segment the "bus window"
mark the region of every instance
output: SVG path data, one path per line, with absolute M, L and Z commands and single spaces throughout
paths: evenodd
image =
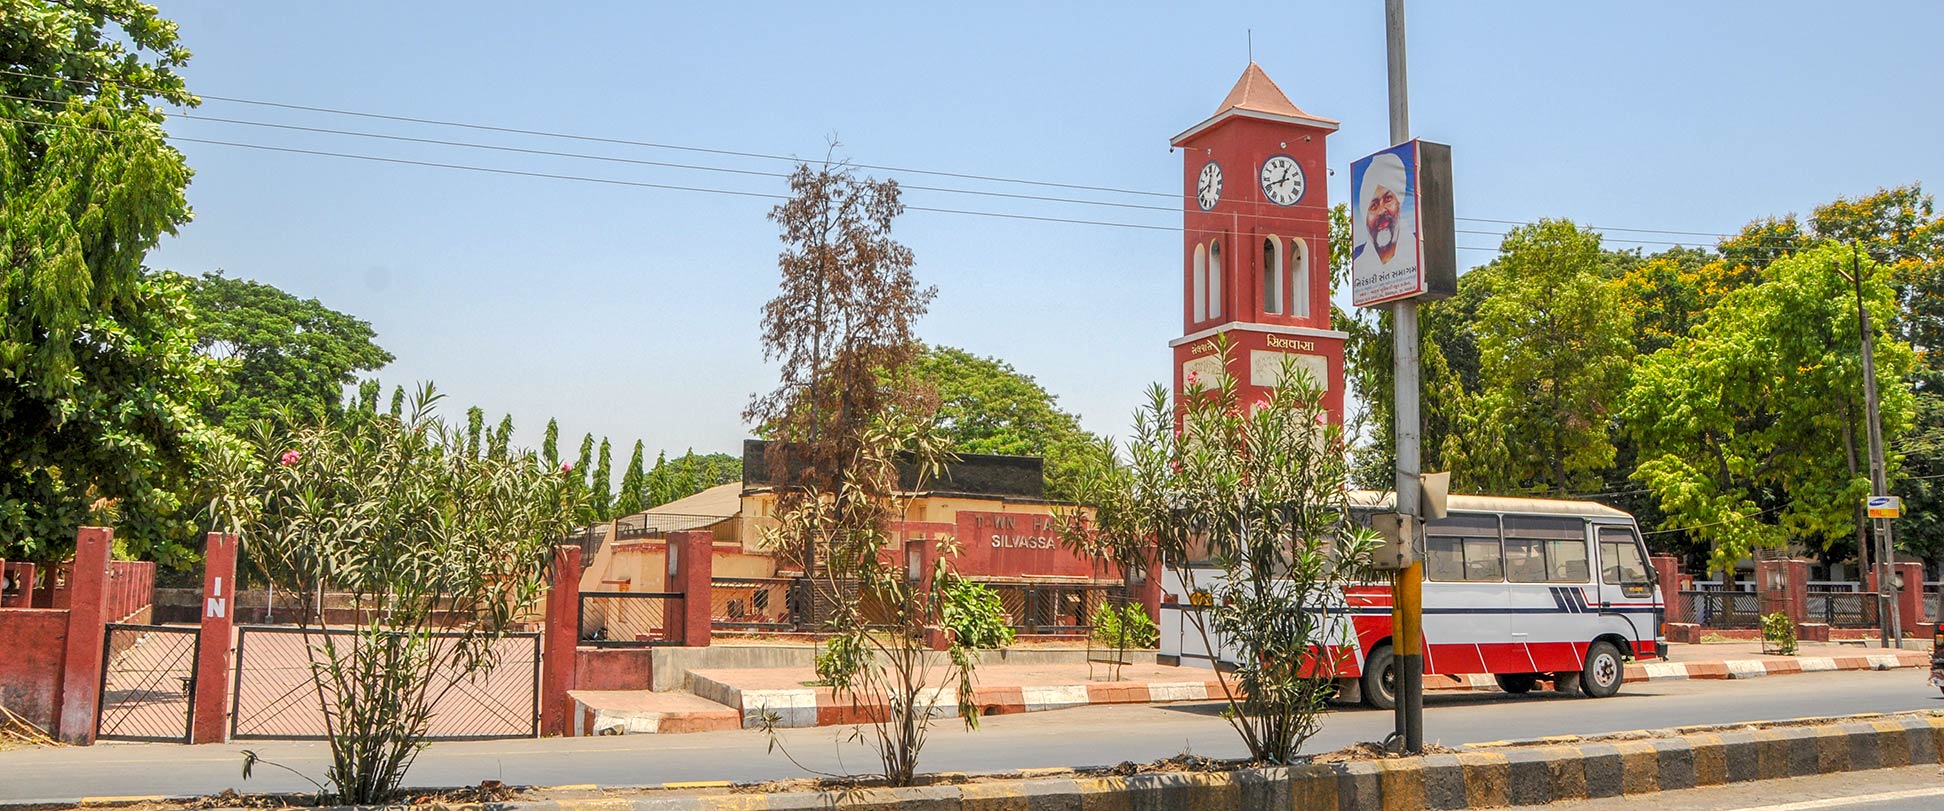
M 1456 514 L 1426 524 L 1427 576 L 1432 581 L 1458 582 L 1501 581 L 1504 576 L 1497 515 Z
M 1515 582 L 1554 582 L 1585 583 L 1591 580 L 1583 519 L 1527 516 L 1506 516 L 1504 520 L 1504 550 L 1508 580 Z
M 1495 539 L 1427 536 L 1428 578 L 1433 581 L 1455 582 L 1466 581 L 1499 581 L 1503 579 L 1503 564 L 1499 544 Z
M 1638 544 L 1631 532 L 1621 528 L 1601 528 L 1599 535 L 1603 577 L 1603 582 L 1614 585 L 1642 585 L 1650 583 L 1650 578 Z

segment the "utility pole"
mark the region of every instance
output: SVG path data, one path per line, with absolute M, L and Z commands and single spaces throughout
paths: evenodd
M 1859 333 L 1870 461 L 1872 496 L 1887 496 L 1887 473 L 1881 434 L 1878 393 L 1873 354 L 1873 341 L 1869 317 L 1863 295 L 1863 279 L 1860 268 L 1860 248 L 1852 241 L 1852 268 L 1847 277 L 1854 287 L 1859 323 Z M 1889 535 L 1889 520 L 1871 519 L 1874 531 L 1879 621 L 1883 647 L 1899 646 L 1902 635 L 1901 620 L 1899 616 L 1893 550 Z
M 1394 344 L 1395 488 L 1397 513 L 1414 517 L 1403 525 L 1418 530 L 1420 514 L 1420 411 L 1418 304 L 1414 296 L 1398 300 L 1392 307 Z M 1406 754 L 1423 752 L 1422 696 L 1423 692 L 1421 556 L 1414 555 L 1409 567 L 1396 573 L 1393 583 L 1393 639 L 1395 678 L 1395 730 Z M 1404 9 L 1403 0 L 1385 0 L 1390 140 L 1396 145 L 1410 140 L 1406 71 Z

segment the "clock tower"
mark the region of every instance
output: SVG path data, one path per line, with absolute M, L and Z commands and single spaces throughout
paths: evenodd
M 1306 113 L 1293 105 L 1260 67 L 1252 62 L 1212 116 L 1171 139 L 1184 155 L 1183 336 L 1170 342 L 1173 352 L 1173 382 L 1177 400 L 1194 382 L 1212 387 L 1222 374 L 1234 374 L 1245 402 L 1266 401 L 1289 355 L 1325 389 L 1324 406 L 1333 421 L 1343 423 L 1344 333 L 1331 330 L 1330 267 L 1326 137 L 1338 128 L 1337 122 Z M 1217 336 L 1226 336 L 1230 348 L 1226 369 L 1217 350 Z

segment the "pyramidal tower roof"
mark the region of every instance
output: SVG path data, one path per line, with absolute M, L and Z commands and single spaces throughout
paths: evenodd
M 1259 65 L 1251 62 L 1216 111 L 1217 115 L 1234 108 L 1294 117 L 1310 117 L 1294 105 Z
M 1296 107 L 1258 64 L 1251 62 L 1218 107 L 1214 115 L 1172 139 L 1172 143 L 1179 145 L 1183 140 L 1193 137 L 1218 122 L 1232 116 L 1242 116 L 1300 123 L 1335 130 L 1339 122 L 1309 114 Z

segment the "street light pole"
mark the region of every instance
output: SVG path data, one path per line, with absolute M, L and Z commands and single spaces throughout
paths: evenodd
M 1396 464 L 1395 487 L 1397 513 L 1414 517 L 1420 516 L 1420 399 L 1418 307 L 1415 298 L 1404 298 L 1393 304 L 1395 453 Z M 1423 752 L 1422 687 L 1423 670 L 1421 612 L 1422 565 L 1415 554 L 1409 568 L 1396 572 L 1393 587 L 1393 632 L 1396 732 L 1406 753 Z M 1403 0 L 1385 0 L 1390 142 L 1400 144 L 1410 140 L 1408 107 Z M 1414 520 L 1403 524 L 1415 528 L 1421 523 Z
M 1860 248 L 1852 242 L 1852 268 L 1848 276 L 1854 288 L 1859 324 L 1859 333 L 1870 461 L 1872 496 L 1888 496 L 1886 464 L 1881 434 L 1878 392 L 1873 353 L 1873 341 L 1869 317 L 1863 296 L 1863 279 L 1860 268 Z M 1872 519 L 1876 563 L 1880 629 L 1883 648 L 1901 644 L 1902 631 L 1897 598 L 1898 588 L 1894 578 L 1894 556 L 1888 530 L 1888 519 Z

